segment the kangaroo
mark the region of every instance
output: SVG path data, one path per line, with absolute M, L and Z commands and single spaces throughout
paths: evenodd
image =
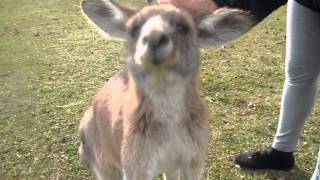
M 252 17 L 249 13 L 233 9 L 225 9 L 214 15 L 193 15 L 186 11 L 170 5 L 156 5 L 144 7 L 140 10 L 108 0 L 86 0 L 81 3 L 83 13 L 107 35 L 125 40 L 124 54 L 127 65 L 127 70 L 110 78 L 106 84 L 98 91 L 81 120 L 79 129 L 80 145 L 79 150 L 80 158 L 87 166 L 98 180 L 149 180 L 163 173 L 166 180 L 177 180 L 181 176 L 186 180 L 199 180 L 204 171 L 209 139 L 208 109 L 200 97 L 198 72 L 199 66 L 199 47 L 218 46 L 239 37 L 250 29 L 254 24 Z

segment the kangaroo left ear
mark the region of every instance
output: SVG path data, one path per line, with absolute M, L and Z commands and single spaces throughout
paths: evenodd
M 107 34 L 115 38 L 126 39 L 127 37 L 127 30 L 125 25 L 128 19 L 129 18 L 136 13 L 136 10 L 132 8 L 121 5 L 116 3 L 111 0 L 86 0 L 82 1 L 81 6 L 82 10 L 87 17 L 96 25 Z
M 198 35 L 198 42 L 201 47 L 214 46 L 219 46 L 224 44 L 239 37 L 251 29 L 256 23 L 255 19 L 250 13 L 243 11 L 235 9 L 224 9 L 216 14 L 209 15 L 203 16 L 199 18 L 196 18 L 196 23 Z

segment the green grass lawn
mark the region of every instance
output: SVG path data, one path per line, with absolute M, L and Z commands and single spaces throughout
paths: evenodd
M 78 142 L 77 137 L 77 130 L 80 117 L 88 105 L 92 96 L 98 88 L 102 86 L 106 79 L 119 72 L 124 68 L 123 62 L 120 58 L 122 45 L 118 42 L 105 39 L 90 25 L 82 15 L 79 8 L 79 0 L 0 0 L 0 168 L 0 179 L 72 179 L 88 179 L 92 178 L 80 162 L 77 153 Z M 301 140 L 296 158 L 296 168 L 289 172 L 261 171 L 248 171 L 237 168 L 233 163 L 233 156 L 240 152 L 270 146 L 276 129 L 284 72 L 285 36 L 285 8 L 282 8 L 242 38 L 222 48 L 202 50 L 202 60 L 201 73 L 203 97 L 207 100 L 210 110 L 210 121 L 212 129 L 212 135 L 208 157 L 205 179 L 279 179 L 298 180 L 309 179 L 314 169 L 320 140 L 319 125 L 320 108 L 316 107 L 305 129 L 304 135 Z

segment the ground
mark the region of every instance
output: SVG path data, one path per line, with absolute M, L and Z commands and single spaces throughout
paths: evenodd
M 80 118 L 89 103 L 92 96 L 107 79 L 125 68 L 121 56 L 122 43 L 105 38 L 94 29 L 81 14 L 78 0 L 0 0 L 0 150 L 0 179 L 92 179 L 88 172 L 80 162 L 77 152 L 78 143 L 77 130 Z M 317 105 L 308 121 L 296 155 L 296 166 L 293 171 L 287 172 L 242 170 L 234 165 L 233 157 L 238 153 L 270 146 L 277 126 L 284 73 L 285 35 L 286 11 L 284 6 L 240 39 L 222 48 L 202 50 L 201 61 L 201 91 L 209 106 L 210 112 L 210 121 L 212 133 L 206 171 L 204 179 L 212 180 L 219 179 L 275 179 L 302 180 L 310 177 L 314 169 L 320 141 L 319 124 L 320 109 Z M 138 2 L 126 0 L 126 3 L 143 5 L 142 0 Z

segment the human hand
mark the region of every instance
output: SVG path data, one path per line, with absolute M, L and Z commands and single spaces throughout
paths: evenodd
M 222 7 L 220 6 L 212 0 L 157 0 L 158 4 L 170 4 L 193 12 L 198 13 L 204 14 L 213 13 L 220 8 Z

